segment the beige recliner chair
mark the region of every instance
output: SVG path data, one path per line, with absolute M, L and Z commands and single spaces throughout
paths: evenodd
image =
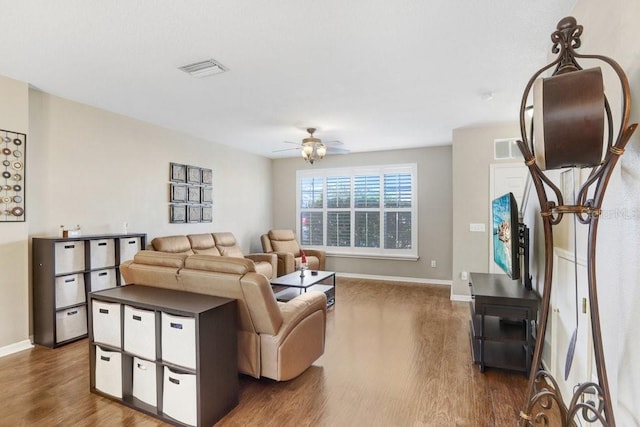
M 120 269 L 127 283 L 165 288 L 230 298 L 237 300 L 237 323 L 238 367 L 240 372 L 256 377 L 266 377 L 279 381 L 292 379 L 304 372 L 324 352 L 326 323 L 326 297 L 324 293 L 311 291 L 300 295 L 285 303 L 277 302 L 266 276 L 255 273 L 255 264 L 244 258 L 197 254 L 192 255 L 144 250 L 137 253 L 134 258 L 120 265 Z
M 261 236 L 261 241 L 264 253 L 275 253 L 277 256 L 277 277 L 294 272 L 301 263 L 301 249 L 293 231 L 288 229 L 273 229 L 266 234 Z M 303 249 L 306 256 L 309 269 L 314 270 L 325 270 L 326 254 L 324 251 L 312 249 Z

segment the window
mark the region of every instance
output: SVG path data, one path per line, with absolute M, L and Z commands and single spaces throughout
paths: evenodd
M 417 166 L 412 164 L 340 169 L 302 170 L 297 172 L 297 199 L 298 235 L 303 246 L 311 246 L 324 249 L 329 253 L 350 256 L 404 258 L 417 259 L 417 231 L 415 227 L 417 215 L 417 191 L 416 184 Z

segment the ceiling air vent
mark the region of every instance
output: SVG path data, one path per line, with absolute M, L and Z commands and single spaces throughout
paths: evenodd
M 202 61 L 195 63 L 179 67 L 179 69 L 193 76 L 193 77 L 200 78 L 213 75 L 223 73 L 228 69 L 214 59 L 207 59 L 209 60 Z

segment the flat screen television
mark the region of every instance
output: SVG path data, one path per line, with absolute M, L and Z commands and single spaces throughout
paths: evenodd
M 523 284 L 527 289 L 531 289 L 531 280 L 528 267 L 529 261 L 529 243 L 528 228 L 523 224 L 519 222 L 519 216 L 518 207 L 514 196 L 511 192 L 497 198 L 492 201 L 492 208 L 493 252 L 495 262 L 511 279 L 516 280 L 522 279 Z M 521 267 L 521 247 L 523 256 Z

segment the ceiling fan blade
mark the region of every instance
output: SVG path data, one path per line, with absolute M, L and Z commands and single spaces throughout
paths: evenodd
M 327 153 L 332 154 L 346 154 L 350 153 L 350 150 L 349 149 L 332 146 L 327 146 Z
M 276 150 L 272 151 L 273 153 L 280 152 L 298 150 L 300 150 L 300 147 L 296 148 L 289 148 Z
M 299 142 L 283 141 L 283 143 L 292 144 L 300 146 L 302 144 Z
M 333 145 L 344 145 L 343 142 L 342 142 L 338 140 L 333 140 L 331 141 L 322 141 L 322 143 L 328 146 Z

